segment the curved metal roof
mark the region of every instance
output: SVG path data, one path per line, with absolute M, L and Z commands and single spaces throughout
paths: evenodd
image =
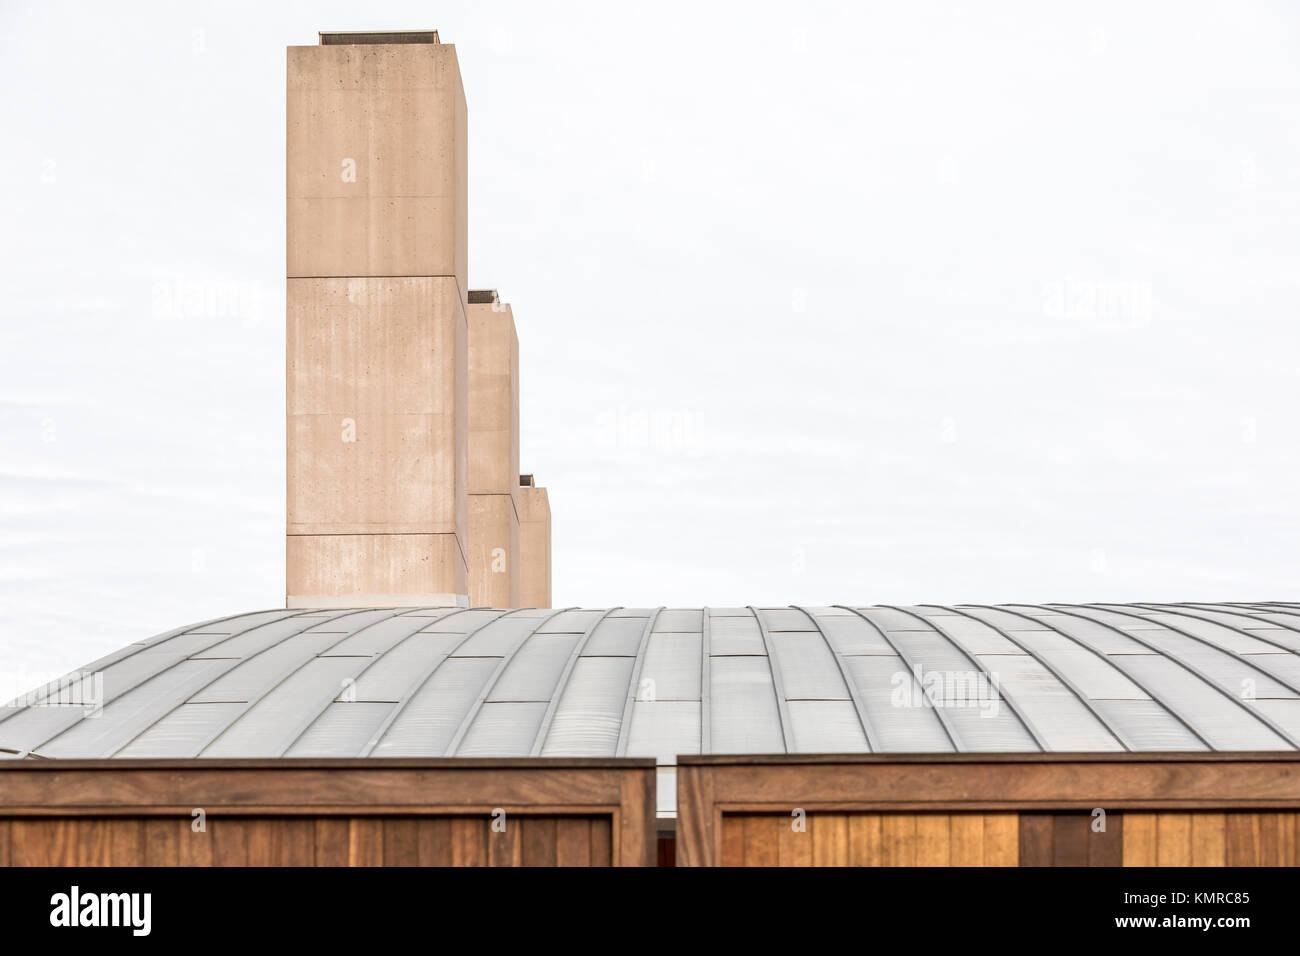
M 1300 748 L 1300 604 L 1174 604 L 509 610 L 445 608 L 261 611 L 193 625 L 128 646 L 84 669 L 102 677 L 102 710 L 88 715 L 83 706 L 53 706 L 53 690 L 28 696 L 26 705 L 0 709 L 0 749 L 54 758 L 355 756 L 654 756 L 664 763 L 696 753 L 1285 750 Z

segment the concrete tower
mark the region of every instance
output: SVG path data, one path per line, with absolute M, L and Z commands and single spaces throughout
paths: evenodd
M 468 603 L 467 115 L 455 46 L 440 44 L 435 33 L 322 35 L 320 45 L 288 48 L 287 157 L 287 387 L 288 443 L 287 600 L 290 607 Z
M 469 302 L 469 595 L 472 606 L 520 607 L 519 422 L 519 346 L 511 307 L 501 301 L 495 291 L 471 291 Z
M 552 602 L 551 569 L 551 515 L 547 488 L 536 486 L 532 475 L 522 475 L 520 479 L 521 487 L 519 493 L 520 515 L 520 556 L 521 572 L 520 593 L 522 605 L 549 608 Z
M 531 487 L 526 505 L 519 484 L 519 347 L 511 309 L 493 292 L 469 292 L 467 282 L 467 107 L 454 45 L 440 44 L 436 32 L 320 34 L 320 45 L 288 48 L 287 149 L 287 606 L 298 607 L 550 604 L 550 510 Z M 522 518 L 528 520 L 527 546 L 521 546 Z M 539 531 L 539 507 L 546 511 L 544 535 Z

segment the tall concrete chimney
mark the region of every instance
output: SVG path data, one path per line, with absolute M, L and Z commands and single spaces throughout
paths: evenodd
M 455 46 L 438 44 L 436 32 L 395 34 L 322 34 L 320 45 L 288 48 L 287 145 L 287 606 L 460 605 L 468 601 L 467 116 Z
M 501 301 L 495 291 L 470 291 L 468 308 L 469 340 L 469 600 L 473 606 L 520 607 L 519 422 L 519 345 L 511 306 Z
M 551 559 L 551 512 L 546 488 L 536 486 L 533 475 L 521 475 L 520 480 L 519 500 L 520 508 L 520 559 L 521 569 L 520 598 L 522 606 L 529 607 L 548 608 L 552 606 Z

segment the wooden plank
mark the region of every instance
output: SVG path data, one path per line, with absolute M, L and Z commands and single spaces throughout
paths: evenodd
M 635 758 L 590 761 L 531 757 L 526 760 L 401 760 L 374 758 L 362 761 L 274 760 L 221 761 L 213 760 L 165 761 L 58 761 L 56 771 L 36 766 L 48 761 L 0 761 L 0 816 L 28 815 L 109 816 L 124 810 L 137 814 L 187 812 L 199 805 L 210 812 L 240 808 L 251 815 L 268 816 L 327 808 L 334 812 L 435 813 L 439 810 L 489 813 L 492 808 L 565 807 L 591 812 L 621 805 L 628 785 L 635 789 L 638 805 L 648 802 L 653 813 L 654 760 Z
M 1049 866 L 1053 864 L 1053 846 L 1055 831 L 1055 819 L 1053 815 L 1040 813 L 1026 813 L 1020 815 L 1018 831 L 1018 865 L 1024 867 L 1034 867 Z
M 590 824 L 586 818 L 561 817 L 556 820 L 556 858 L 557 866 L 589 866 L 591 857 L 590 846 Z
M 798 836 L 811 837 L 812 851 L 812 864 L 816 866 L 828 866 L 841 867 L 849 865 L 849 818 L 847 814 L 812 814 L 808 816 L 809 832 Z M 787 821 L 783 829 L 790 829 Z
M 348 844 L 348 866 L 383 866 L 383 820 L 378 817 L 357 817 L 349 819 Z
M 744 817 L 744 853 L 745 867 L 756 866 L 772 867 L 779 865 L 780 827 L 785 823 L 782 818 L 774 814 L 749 814 Z
M 882 865 L 887 866 L 916 866 L 916 852 L 917 836 L 915 815 L 893 813 L 882 815 Z
M 481 816 L 453 817 L 451 824 L 452 866 L 485 866 L 489 865 L 488 845 L 487 840 L 489 820 Z
M 614 860 L 618 866 L 653 866 L 655 861 L 656 843 L 657 783 L 654 773 L 627 771 L 621 774 L 619 796 L 620 811 L 616 817 L 617 827 Z
M 951 832 L 949 815 L 941 813 L 924 813 L 916 816 L 916 831 L 917 837 L 916 866 L 946 867 L 951 864 Z
M 815 855 L 816 827 L 820 826 L 820 821 L 808 815 L 798 818 L 792 815 L 780 818 L 781 822 L 777 835 L 778 843 L 778 862 L 780 866 L 814 866 Z
M 10 821 L 7 819 L 0 819 L 0 866 L 6 867 L 11 865 Z
M 955 813 L 950 816 L 951 866 L 984 866 L 984 836 L 985 820 L 984 815 L 973 813 Z
M 1300 823 L 1300 815 L 1293 813 L 1277 813 L 1279 827 L 1278 850 L 1276 865 L 1283 866 L 1292 866 L 1296 865 L 1297 854 L 1300 850 L 1297 842 L 1300 838 L 1300 832 L 1297 828 Z
M 727 838 L 728 828 L 725 814 L 720 814 L 715 805 L 713 785 L 714 771 L 711 767 L 679 767 L 676 774 L 677 786 L 677 864 L 681 866 L 733 866 L 742 864 L 722 845 Z
M 1226 818 L 1226 828 L 1225 837 L 1227 866 L 1259 866 L 1259 824 L 1258 815 L 1253 813 L 1227 813 Z
M 188 830 L 190 824 L 187 819 L 165 818 L 146 818 L 140 822 L 142 833 L 144 866 L 180 866 L 180 844 L 182 837 L 182 828 Z
M 1258 866 L 1279 866 L 1282 846 L 1284 839 L 1284 829 L 1278 813 L 1261 813 L 1257 815 L 1259 822 L 1259 842 L 1257 852 Z
M 1072 814 L 1054 814 L 1049 817 L 1052 827 L 1052 846 L 1051 865 L 1056 866 L 1085 867 L 1089 864 L 1089 846 L 1091 834 L 1091 815 L 1073 812 Z
M 1162 812 L 1157 815 L 1157 866 L 1187 867 L 1191 865 L 1192 857 L 1191 814 Z
M 1226 866 L 1226 814 L 1200 812 L 1191 815 L 1191 866 Z
M 419 866 L 418 819 L 411 817 L 388 817 L 381 820 L 383 831 L 383 866 L 391 866 L 406 867 Z
M 523 861 L 522 816 L 517 814 L 490 819 L 487 825 L 488 853 L 488 865 L 496 867 L 510 867 L 521 866 Z
M 949 761 L 939 754 L 930 759 L 870 760 L 873 754 L 816 761 L 773 761 L 757 756 L 749 763 L 699 764 L 700 757 L 679 767 L 679 775 L 690 769 L 713 769 L 714 804 L 732 812 L 770 812 L 796 804 L 812 812 L 1032 811 L 1061 812 L 1104 806 L 1110 813 L 1130 809 L 1146 812 L 1164 809 L 1181 812 L 1203 809 L 1300 809 L 1300 755 L 1291 755 L 1290 760 L 1148 760 L 1112 755 L 1103 760 L 1050 754 L 1051 760 L 977 760 Z
M 272 856 L 277 866 L 314 866 L 314 820 L 303 817 L 292 817 L 276 820 L 273 830 Z
M 1124 813 L 1108 813 L 1105 819 L 1106 830 L 1099 832 L 1092 829 L 1093 823 L 1090 814 L 1088 862 L 1088 866 L 1118 867 L 1123 865 L 1123 839 Z
M 1122 865 L 1126 867 L 1151 867 L 1157 865 L 1157 826 L 1155 814 L 1126 812 L 1124 816 Z
M 417 861 L 420 866 L 425 867 L 452 865 L 451 819 L 444 817 L 419 817 L 417 824 Z M 522 820 L 516 819 L 512 821 L 516 827 L 521 827 Z
M 552 817 L 536 817 L 530 816 L 518 821 L 522 824 L 523 866 L 555 866 L 557 857 L 556 836 L 556 819 Z
M 723 813 L 721 827 L 721 853 L 718 865 L 729 867 L 745 866 L 744 839 L 744 816 Z M 682 821 L 679 815 L 679 835 L 682 833 L 681 825 Z M 699 853 L 696 858 L 704 858 L 704 853 Z M 687 841 L 683 841 L 683 849 L 689 845 Z M 686 827 L 687 834 L 691 832 L 691 828 Z M 706 814 L 711 812 L 711 808 L 705 810 Z M 679 803 L 679 814 L 682 810 Z
M 49 820 L 19 818 L 11 821 L 11 839 L 10 866 L 45 866 L 54 865 L 50 860 L 50 852 L 51 845 L 45 838 L 55 821 Z
M 346 818 L 321 817 L 314 820 L 314 862 L 316 866 L 327 866 L 340 867 L 349 865 L 350 821 Z
M 996 813 L 984 815 L 984 865 L 989 866 L 1015 867 L 1019 865 L 1021 815 L 1014 813 Z
M 110 837 L 108 821 L 101 818 L 82 818 L 68 821 L 74 834 L 75 846 L 75 861 L 77 866 L 106 866 L 111 864 L 110 853 Z
M 205 822 L 205 830 L 195 831 L 195 818 L 186 816 L 178 820 L 178 850 L 179 866 L 212 866 L 212 836 L 210 830 L 211 821 Z
M 145 822 L 141 819 L 124 817 L 106 820 L 108 831 L 108 849 L 109 866 L 142 866 L 146 864 L 146 849 L 144 835 Z
M 251 818 L 235 817 L 216 817 L 209 815 L 207 822 L 208 835 L 211 843 L 211 866 L 250 866 L 250 846 L 251 830 L 257 820 Z
M 877 814 L 853 813 L 849 819 L 849 859 L 851 865 L 881 867 L 883 854 L 882 841 L 881 816 Z
M 612 818 L 608 815 L 594 817 L 590 819 L 592 858 L 592 866 L 609 867 L 613 865 Z M 667 841 L 672 859 L 665 865 L 660 857 L 659 865 L 675 866 L 675 839 L 656 839 L 656 851 L 662 854 L 662 845 Z

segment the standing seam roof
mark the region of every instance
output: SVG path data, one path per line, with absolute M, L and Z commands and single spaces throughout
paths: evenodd
M 1257 750 L 1300 750 L 1300 604 L 1143 604 L 589 609 L 387 608 L 261 611 L 205 621 L 130 645 L 82 669 L 102 681 L 102 708 L 68 705 L 53 686 L 0 710 L 0 747 L 13 754 L 51 757 L 653 756 L 670 765 L 679 754 L 726 753 Z

